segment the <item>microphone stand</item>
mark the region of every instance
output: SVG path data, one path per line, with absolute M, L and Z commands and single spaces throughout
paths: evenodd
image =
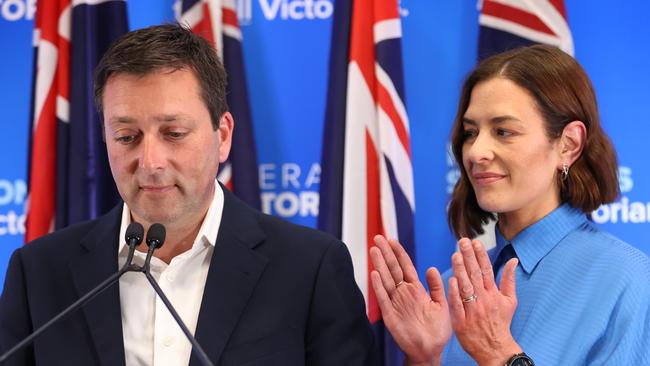
M 152 245 L 148 243 L 149 247 L 144 265 L 139 271 L 143 273 L 176 322 L 192 346 L 192 350 L 196 353 L 202 365 L 209 366 L 214 366 L 203 349 L 191 333 L 183 321 L 150 272 L 150 264 L 153 251 L 159 246 L 155 245 Z
M 125 264 L 120 270 L 109 277 L 43 325 L 27 337 L 0 356 L 0 365 L 16 352 L 34 341 L 33 340 L 50 327 L 69 314 L 86 304 L 119 280 L 121 276 L 128 272 L 142 272 L 149 282 L 185 335 L 190 342 L 201 363 L 206 366 L 214 366 L 203 349 L 198 343 L 158 284 L 150 273 L 150 264 L 154 250 L 161 246 L 164 239 L 164 227 L 163 229 L 162 238 L 153 238 L 151 243 L 147 238 L 148 249 L 144 265 L 141 267 L 134 264 L 132 262 L 136 247 L 142 240 L 141 238 L 135 239 L 128 239 L 129 250 Z
M 119 280 L 119 278 L 127 272 L 141 271 L 140 267 L 132 263 L 132 259 L 137 245 L 135 241 L 129 242 L 129 250 L 126 263 L 120 270 L 109 277 L 54 317 L 44 324 L 31 334 L 6 352 L 0 356 L 0 363 L 2 363 L 12 355 L 32 342 L 39 335 L 61 319 L 86 304 Z

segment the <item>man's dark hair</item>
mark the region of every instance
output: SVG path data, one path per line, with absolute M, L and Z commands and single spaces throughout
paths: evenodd
M 112 75 L 122 73 L 140 76 L 144 76 L 162 70 L 178 70 L 187 68 L 193 71 L 198 80 L 201 92 L 201 96 L 209 111 L 213 128 L 217 129 L 221 117 L 228 109 L 226 98 L 226 72 L 215 50 L 206 39 L 192 33 L 190 29 L 178 24 L 165 24 L 132 31 L 123 36 L 109 48 L 100 61 L 95 71 L 94 84 L 94 99 L 103 124 L 103 94 L 107 81 Z M 179 93 L 185 92 L 179 89 Z

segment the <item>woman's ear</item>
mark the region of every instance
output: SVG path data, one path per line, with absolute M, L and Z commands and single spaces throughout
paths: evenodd
M 569 122 L 564 128 L 560 140 L 560 145 L 561 163 L 571 166 L 580 156 L 584 147 L 587 132 L 586 127 L 582 121 L 576 121 Z

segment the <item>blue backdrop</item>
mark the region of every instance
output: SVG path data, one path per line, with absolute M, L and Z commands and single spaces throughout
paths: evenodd
M 239 7 L 250 11 L 250 16 L 241 18 L 245 59 L 257 145 L 263 205 L 265 210 L 302 224 L 315 226 L 317 211 L 311 201 L 318 191 L 322 127 L 324 110 L 331 20 L 332 0 L 318 0 L 311 2 L 318 10 L 312 19 L 294 19 L 284 10 L 289 3 L 303 0 L 240 0 Z M 478 33 L 477 1 L 436 1 L 402 0 L 403 50 L 407 106 L 410 117 L 416 200 L 416 240 L 418 269 L 422 272 L 431 264 L 446 270 L 455 244 L 446 225 L 445 209 L 449 190 L 455 181 L 455 173 L 447 152 L 449 131 L 463 77 L 475 64 Z M 646 66 L 650 57 L 650 26 L 646 20 L 650 10 L 650 3 L 642 0 L 624 2 L 569 0 L 567 4 L 568 19 L 573 35 L 576 56 L 590 75 L 597 91 L 603 122 L 618 150 L 622 195 L 619 202 L 600 208 L 592 217 L 614 234 L 650 254 L 650 244 L 646 238 L 650 232 L 650 165 L 645 162 L 646 140 L 650 133 L 646 107 L 650 98 L 650 74 Z M 0 104 L 2 132 L 0 136 L 0 281 L 4 280 L 5 267 L 10 253 L 23 241 L 27 142 L 32 56 L 31 41 L 35 0 L 0 0 L 0 46 L 4 53 L 0 61 Z M 173 0 L 129 1 L 130 29 L 173 20 Z

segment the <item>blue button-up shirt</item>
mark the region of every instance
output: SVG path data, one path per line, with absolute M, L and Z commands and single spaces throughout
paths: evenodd
M 650 259 L 639 250 L 604 232 L 591 223 L 581 211 L 564 204 L 542 219 L 523 230 L 511 242 L 519 260 L 516 275 L 518 305 L 511 324 L 511 335 L 538 366 L 553 365 L 650 365 Z M 464 351 L 454 335 L 443 353 L 443 365 L 476 365 Z M 497 230 L 497 245 L 489 254 L 493 261 L 500 249 L 508 243 Z M 446 280 L 453 274 L 448 270 L 443 276 Z

